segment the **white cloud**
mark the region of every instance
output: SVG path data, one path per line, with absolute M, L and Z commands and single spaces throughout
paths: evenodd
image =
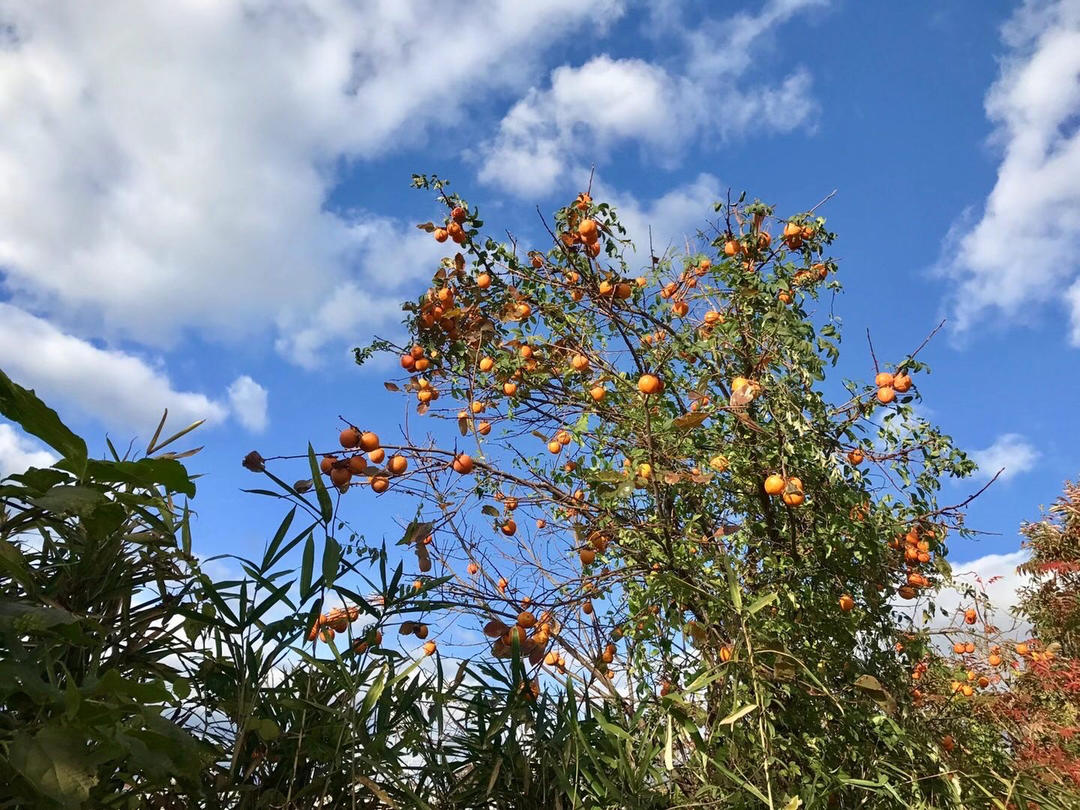
M 960 584 L 973 586 L 978 594 L 985 593 L 991 605 L 990 621 L 1002 631 L 1023 636 L 1030 632 L 1030 624 L 1012 616 L 1011 612 L 1019 603 L 1018 590 L 1030 582 L 1030 577 L 1016 573 L 1017 567 L 1028 559 L 1027 551 L 1017 551 L 1006 554 L 991 554 L 965 562 L 957 562 L 952 565 L 954 579 Z M 942 590 L 937 597 L 937 604 L 951 615 L 960 609 L 972 606 L 971 600 L 962 596 L 959 590 Z M 943 624 L 940 616 L 935 619 L 935 624 Z
M 703 172 L 692 182 L 676 187 L 650 202 L 641 202 L 632 195 L 609 188 L 600 178 L 593 182 L 594 198 L 611 203 L 615 207 L 617 216 L 635 242 L 637 260 L 642 267 L 648 267 L 649 234 L 651 229 L 654 254 L 661 257 L 670 245 L 683 250 L 688 242 L 693 250 L 697 231 L 706 229 L 706 217 L 712 210 L 712 205 L 723 197 L 724 192 L 717 177 Z
M 156 426 L 165 407 L 169 408 L 170 418 L 186 424 L 202 418 L 211 424 L 223 422 L 228 412 L 226 407 L 202 394 L 176 390 L 166 375 L 137 356 L 120 351 L 103 349 L 61 331 L 48 322 L 8 304 L 0 303 L 0 366 L 19 384 L 35 390 L 39 397 L 54 406 L 61 402 L 76 403 L 85 412 L 99 419 L 108 426 L 127 431 L 149 431 Z
M 980 450 L 971 451 L 970 455 L 978 466 L 977 476 L 988 480 L 999 470 L 1003 470 L 999 480 L 1007 480 L 1032 469 L 1040 454 L 1023 436 L 1015 433 L 1007 433 L 1000 436 L 989 446 Z
M 388 218 L 366 215 L 352 228 L 357 246 L 358 268 L 353 277 L 337 285 L 316 305 L 302 312 L 292 311 L 279 318 L 279 336 L 276 342 L 276 349 L 290 361 L 310 369 L 321 364 L 327 344 L 341 342 L 354 346 L 378 330 L 397 331 L 402 316 L 401 303 L 403 293 L 412 298 L 416 293 L 414 282 L 429 280 L 447 251 L 428 234 L 411 226 L 403 226 Z
M 994 308 L 1010 318 L 1031 322 L 1038 319 L 1038 304 L 1066 305 L 1072 318 L 1071 342 L 1080 346 L 1080 181 L 1080 6 L 1073 0 L 1028 0 L 1003 27 L 1003 39 L 1009 48 L 1000 76 L 987 93 L 985 111 L 995 127 L 992 139 L 1003 151 L 996 182 L 979 214 L 963 216 L 946 239 L 945 256 L 938 270 L 956 282 L 952 305 L 958 334 L 984 322 L 979 316 Z
M 19 432 L 10 424 L 0 423 L 0 480 L 11 474 L 23 472 L 31 467 L 48 468 L 58 460 L 56 456 Z
M 576 67 L 564 65 L 551 72 L 549 89 L 532 88 L 503 118 L 496 136 L 481 147 L 479 179 L 522 196 L 538 196 L 552 191 L 581 160 L 603 155 L 620 142 L 631 141 L 651 150 L 660 163 L 674 163 L 683 145 L 698 137 L 734 138 L 748 131 L 788 131 L 809 124 L 816 110 L 808 71 L 798 68 L 776 86 L 758 86 L 749 92 L 739 88 L 764 36 L 803 8 L 826 5 L 827 0 L 776 0 L 765 5 L 758 15 L 739 14 L 730 19 L 683 25 L 674 6 L 667 6 L 654 18 L 678 39 L 687 56 L 676 73 L 637 58 L 615 59 L 607 55 L 598 56 Z
M 0 262 L 12 304 L 43 313 L 77 334 L 127 337 L 152 346 L 169 346 L 191 328 L 212 339 L 237 339 L 294 323 L 353 277 L 365 253 L 363 222 L 326 208 L 340 160 L 369 160 L 391 150 L 421 143 L 431 127 L 460 124 L 469 105 L 493 90 L 517 92 L 528 85 L 544 45 L 586 23 L 592 28 L 619 16 L 621 1 L 520 3 L 516 0 L 461 0 L 449 11 L 439 0 L 286 0 L 183 0 L 167 4 L 102 0 L 92 3 L 12 3 L 0 0 L 0 26 L 13 32 L 0 51 Z M 400 266 L 361 267 L 360 272 L 377 281 L 395 278 Z M 370 317 L 359 300 L 352 322 Z
M 268 400 L 267 390 L 256 382 L 250 376 L 242 375 L 235 380 L 229 387 L 227 391 L 232 412 L 237 420 L 248 430 L 257 433 L 264 431 L 268 423 L 268 416 L 267 412 Z

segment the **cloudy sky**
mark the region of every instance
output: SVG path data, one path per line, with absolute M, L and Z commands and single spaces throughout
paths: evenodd
M 990 533 L 953 551 L 985 576 L 1013 571 L 1019 526 L 1080 472 L 1075 411 L 1080 382 L 1080 0 L 1014 3 L 961 0 L 932 7 L 836 0 L 769 0 L 724 4 L 695 0 L 545 0 L 459 0 L 177 0 L 155 3 L 0 0 L 0 368 L 47 399 L 96 446 L 148 436 L 164 407 L 177 428 L 202 417 L 198 541 L 204 550 L 256 553 L 280 515 L 238 489 L 253 483 L 237 462 L 252 447 L 267 455 L 328 446 L 340 415 L 393 435 L 402 407 L 382 390 L 380 368 L 356 370 L 348 350 L 377 334 L 397 335 L 400 299 L 414 294 L 441 251 L 412 225 L 436 214 L 431 200 L 407 188 L 411 172 L 438 172 L 504 228 L 538 239 L 535 205 L 551 211 L 578 191 L 595 165 L 598 187 L 633 228 L 651 226 L 657 241 L 681 240 L 731 187 L 799 212 L 837 188 L 827 207 L 847 294 L 834 305 L 846 324 L 844 376 L 865 378 L 870 362 L 862 335 L 870 328 L 879 357 L 899 358 L 945 317 L 949 326 L 925 354 L 935 373 L 920 381 L 926 411 L 975 456 L 985 478 L 1003 466 L 1003 478 L 971 510 L 970 525 Z M 0 474 L 49 460 L 39 445 L 0 423 Z M 366 518 L 377 528 L 413 507 L 386 498 Z M 943 500 L 960 501 L 980 483 L 947 484 Z

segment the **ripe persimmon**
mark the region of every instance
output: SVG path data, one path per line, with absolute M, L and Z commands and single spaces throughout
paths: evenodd
M 474 462 L 468 454 L 460 453 L 454 459 L 452 465 L 454 471 L 460 474 L 468 474 L 472 472 L 474 467 Z
M 601 385 L 595 385 L 590 390 L 590 396 L 594 401 L 598 402 L 604 399 L 606 395 L 606 389 Z
M 353 474 L 347 466 L 345 467 L 334 467 L 330 473 L 330 479 L 333 485 L 337 487 L 341 487 L 349 484 Z
M 455 206 L 451 212 L 451 218 L 458 223 L 463 223 L 467 217 L 467 212 L 462 206 Z
M 879 388 L 893 386 L 894 382 L 894 374 L 887 372 L 878 372 L 875 378 L 875 386 Z
M 638 390 L 643 394 L 648 395 L 653 395 L 659 393 L 663 387 L 662 381 L 655 375 L 651 374 L 644 374 L 639 379 L 637 383 Z
M 481 289 L 486 289 L 490 286 L 491 282 L 491 278 L 490 274 L 486 273 L 482 273 L 477 277 L 476 282 L 477 287 Z
M 488 435 L 491 431 L 492 426 L 490 422 L 486 421 L 481 421 L 483 422 L 478 423 L 476 427 L 477 432 L 481 435 Z
M 332 470 L 337 459 L 337 457 L 333 455 L 325 455 L 320 462 L 320 469 L 323 474 L 329 475 Z
M 876 396 L 879 402 L 883 404 L 888 404 L 895 400 L 895 390 L 891 387 L 878 387 Z
M 424 655 L 429 656 L 435 653 L 437 646 L 436 642 L 433 640 L 425 642 L 423 646 Z
M 500 529 L 503 534 L 510 537 L 516 533 L 517 526 L 515 521 L 511 519 L 507 519 L 501 526 Z
M 507 381 L 507 382 L 503 384 L 503 391 L 505 395 L 509 396 L 513 396 L 516 392 L 518 387 L 516 383 L 511 381 Z
M 368 457 L 372 464 L 381 464 L 385 457 L 385 451 L 380 447 L 369 452 Z
M 767 494 L 775 496 L 780 494 L 785 490 L 786 483 L 783 477 L 777 474 L 772 474 L 767 477 L 764 482 L 764 488 Z
M 408 464 L 407 460 L 404 456 L 395 454 L 396 455 L 391 456 L 387 463 L 387 468 L 389 472 L 395 475 L 401 475 L 407 470 Z
M 442 243 L 446 241 L 448 237 L 448 231 L 443 228 L 435 228 L 433 232 L 434 237 L 437 242 Z
M 356 448 L 360 441 L 360 433 L 357 428 L 350 426 L 341 431 L 339 437 L 339 441 L 342 447 L 346 449 Z
M 900 373 L 894 376 L 893 387 L 898 393 L 904 393 L 911 389 L 912 383 L 911 377 L 905 373 Z
M 787 491 L 782 495 L 782 499 L 785 504 L 793 507 L 801 505 L 805 500 L 805 495 L 800 491 Z
M 367 452 L 370 452 L 379 448 L 380 446 L 380 441 L 378 435 L 372 432 L 368 431 L 361 434 L 359 438 L 359 444 L 362 449 Z
M 599 230 L 596 221 L 592 219 L 583 219 L 578 226 L 577 231 L 582 240 L 590 244 L 596 241 L 599 235 Z
M 854 608 L 855 604 L 854 600 L 850 594 L 844 594 L 838 599 L 840 608 L 844 612 L 849 612 Z
M 400 364 L 402 368 L 408 371 L 412 371 L 415 365 L 415 360 L 412 356 L 408 354 L 403 354 L 400 359 Z
M 370 480 L 370 484 L 374 492 L 379 493 L 385 492 L 389 486 L 389 479 L 384 476 L 373 476 Z
M 850 464 L 857 466 L 862 463 L 864 459 L 864 452 L 859 448 L 854 448 L 848 453 L 847 458 Z

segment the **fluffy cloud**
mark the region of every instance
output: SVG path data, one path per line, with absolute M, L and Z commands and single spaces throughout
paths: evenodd
M 620 142 L 632 141 L 650 150 L 662 162 L 673 162 L 683 145 L 697 136 L 731 138 L 748 131 L 787 131 L 809 124 L 815 111 L 809 72 L 798 68 L 776 86 L 757 87 L 750 93 L 738 88 L 760 41 L 769 31 L 805 8 L 825 5 L 826 0 L 772 0 L 756 15 L 741 14 L 723 21 L 696 21 L 693 26 L 683 24 L 675 7 L 669 6 L 656 18 L 678 38 L 688 56 L 677 72 L 637 58 L 614 59 L 604 54 L 575 67 L 564 65 L 552 71 L 548 89 L 532 88 L 505 116 L 495 137 L 481 148 L 479 178 L 525 197 L 549 193 L 585 155 L 602 155 Z
M 960 334 L 978 323 L 983 312 L 995 309 L 1012 319 L 1035 320 L 1041 303 L 1063 304 L 1072 317 L 1071 343 L 1080 346 L 1080 184 L 1080 81 L 1080 5 L 1070 0 L 1027 0 L 1002 30 L 1009 51 L 999 77 L 986 96 L 985 109 L 995 128 L 992 139 L 1000 147 L 1002 156 L 994 186 L 980 212 L 969 214 L 954 226 L 947 240 L 941 271 L 956 282 L 954 301 L 955 327 Z
M 635 241 L 636 258 L 642 267 L 649 267 L 649 235 L 651 229 L 653 250 L 657 256 L 662 256 L 669 247 L 685 248 L 688 243 L 693 247 L 697 230 L 706 230 L 706 216 L 712 212 L 712 205 L 724 195 L 719 180 L 711 174 L 702 173 L 694 181 L 677 187 L 649 202 L 643 203 L 632 195 L 608 188 L 601 178 L 594 182 L 594 196 L 613 204 L 620 220 Z
M 971 456 L 978 466 L 977 476 L 988 479 L 1000 470 L 1003 470 L 999 480 L 1007 480 L 1032 469 L 1040 453 L 1021 435 L 1013 433 L 1000 435 L 989 447 L 970 452 Z
M 1012 616 L 1011 612 L 1019 602 L 1018 590 L 1030 582 L 1030 577 L 1016 573 L 1017 566 L 1026 561 L 1028 555 L 1024 550 L 1006 554 L 991 554 L 969 561 L 952 564 L 954 576 L 959 584 L 973 586 L 977 593 L 985 593 L 992 607 L 991 622 L 1004 632 L 1025 635 L 1031 630 L 1027 623 Z M 945 590 L 938 595 L 937 604 L 951 615 L 962 607 L 970 606 L 970 600 L 963 596 L 959 590 Z M 940 615 L 934 620 L 939 624 L 949 624 L 949 619 L 942 620 Z
M 20 433 L 10 424 L 0 423 L 0 479 L 15 473 L 20 473 L 31 467 L 47 467 L 58 461 L 57 457 Z
M 0 304 L 0 366 L 19 384 L 32 389 L 49 404 L 77 403 L 84 412 L 96 417 L 106 425 L 124 431 L 152 432 L 165 408 L 169 408 L 170 418 L 186 424 L 202 418 L 211 424 L 221 423 L 228 415 L 228 407 L 201 394 L 176 390 L 166 375 L 135 355 L 115 350 L 104 349 L 59 330 L 52 324 L 8 304 Z
M 429 280 L 446 250 L 426 233 L 384 217 L 363 214 L 352 228 L 358 259 L 353 277 L 338 284 L 316 305 L 306 311 L 292 310 L 279 318 L 279 335 L 275 347 L 284 357 L 303 367 L 312 368 L 322 364 L 327 344 L 342 343 L 354 346 L 378 330 L 397 333 L 402 315 L 400 307 L 402 297 L 415 295 L 415 282 Z
M 353 217 L 326 208 L 340 160 L 365 160 L 423 139 L 430 126 L 460 123 L 467 104 L 487 91 L 516 92 L 528 84 L 543 45 L 583 24 L 617 18 L 621 1 L 520 3 L 516 0 L 464 0 L 449 7 L 436 0 L 380 0 L 359 4 L 346 0 L 181 0 L 175 3 L 16 3 L 0 0 L 0 120 L 0 265 L 12 304 L 46 314 L 76 334 L 127 337 L 152 346 L 168 346 L 190 328 L 210 338 L 238 338 L 295 323 L 350 280 L 366 252 L 365 233 Z M 401 269 L 385 265 L 369 271 L 380 279 Z M 367 318 L 362 298 L 351 316 Z
M 228 388 L 227 392 L 232 412 L 241 425 L 250 431 L 258 433 L 264 431 L 268 424 L 268 416 L 267 412 L 268 400 L 267 390 L 256 382 L 249 376 L 244 375 L 237 378 Z

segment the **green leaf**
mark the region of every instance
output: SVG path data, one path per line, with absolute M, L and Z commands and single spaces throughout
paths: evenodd
M 322 570 L 323 580 L 326 587 L 332 587 L 337 574 L 339 562 L 341 557 L 341 549 L 340 545 L 333 537 L 327 536 L 324 547 L 324 551 L 322 561 Z
M 84 440 L 71 431 L 60 419 L 56 413 L 37 397 L 34 391 L 23 388 L 12 380 L 0 369 L 0 415 L 17 424 L 26 432 L 39 438 L 71 462 L 75 473 L 82 477 L 87 459 L 87 448 Z
M 760 610 L 769 605 L 777 601 L 778 597 L 778 592 L 773 591 L 754 600 L 748 608 L 748 613 L 751 615 L 755 614 Z
M 32 617 L 32 622 L 35 626 L 43 628 L 59 625 L 73 624 L 79 622 L 79 618 L 63 608 L 28 604 L 24 602 L 13 602 L 5 601 L 0 603 L 0 621 L 21 619 Z
M 102 491 L 90 487 L 80 486 L 66 486 L 62 485 L 53 487 L 41 496 L 29 499 L 31 503 L 39 508 L 55 512 L 85 513 L 91 510 L 96 506 L 108 500 Z
M 624 481 L 627 477 L 622 473 L 611 470 L 600 470 L 592 474 L 592 477 L 596 480 L 608 483 L 618 484 Z
M 266 718 L 257 721 L 256 731 L 263 740 L 270 741 L 277 739 L 280 735 L 280 729 L 277 724 L 272 719 Z
M 25 777 L 35 789 L 69 808 L 78 808 L 88 800 L 91 789 L 98 780 L 84 734 L 74 729 L 46 726 L 32 737 L 23 732 L 16 734 L 10 746 L 10 764 Z
M 314 536 L 308 535 L 305 545 L 302 557 L 300 584 L 301 600 L 306 599 L 310 591 L 311 586 L 314 562 L 315 547 Z
M 731 599 L 737 613 L 742 613 L 742 604 L 741 589 L 737 580 L 730 558 L 725 555 L 724 559 L 726 575 L 728 580 Z
M 309 464 L 320 508 L 321 516 L 324 523 L 328 523 L 332 520 L 333 514 L 333 507 L 331 499 L 324 482 L 324 480 L 312 446 L 309 442 L 308 449 Z
M 120 461 L 90 460 L 85 465 L 85 476 L 97 482 L 125 483 L 148 489 L 164 486 L 167 490 L 184 494 L 193 498 L 197 490 L 185 467 L 179 461 L 161 458 L 155 459 L 144 458 L 137 461 Z

